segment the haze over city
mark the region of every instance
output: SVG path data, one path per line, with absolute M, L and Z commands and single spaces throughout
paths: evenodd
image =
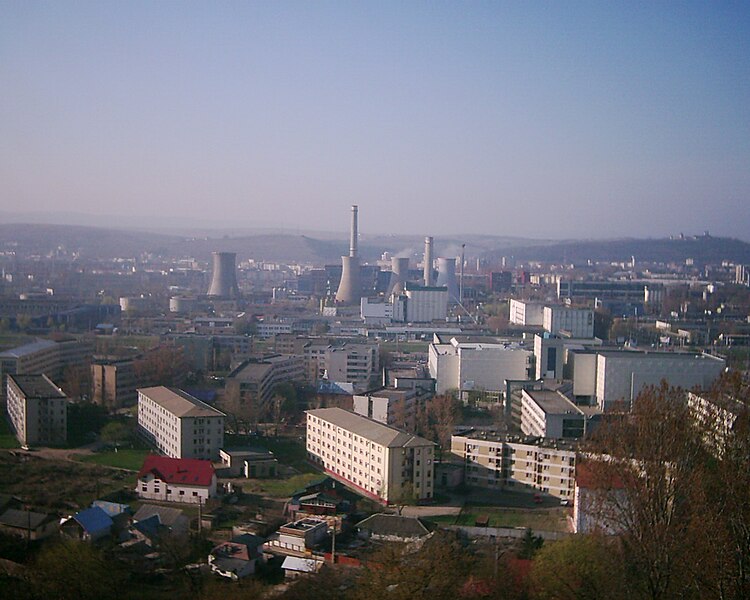
M 348 206 L 356 202 L 363 212 L 361 233 L 435 234 L 477 233 L 555 238 L 658 237 L 681 231 L 746 238 L 750 216 L 750 10 L 746 4 L 656 3 L 287 3 L 5 2 L 0 2 L 0 214 L 2 220 L 148 226 L 282 227 L 345 232 Z

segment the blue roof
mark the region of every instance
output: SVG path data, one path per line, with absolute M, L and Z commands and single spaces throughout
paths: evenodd
M 93 507 L 82 511 L 74 515 L 73 519 L 80 524 L 87 533 L 91 534 L 111 529 L 113 522 L 111 518 L 105 511 L 98 507 Z
M 152 536 L 158 533 L 159 528 L 161 524 L 160 517 L 156 514 L 137 522 L 133 526 L 134 528 L 142 533 L 147 536 Z
M 98 507 L 100 508 L 111 517 L 114 517 L 119 515 L 130 511 L 130 505 L 111 502 L 101 500 L 97 500 L 92 503 L 92 507 Z

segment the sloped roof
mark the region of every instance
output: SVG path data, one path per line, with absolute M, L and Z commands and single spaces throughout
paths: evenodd
M 101 508 L 97 506 L 83 510 L 72 517 L 87 532 L 91 534 L 110 529 L 113 524 L 111 517 Z
M 119 515 L 130 511 L 130 505 L 100 500 L 97 500 L 92 503 L 92 507 L 96 506 L 101 509 L 111 517 L 114 517 Z
M 307 413 L 353 433 L 379 445 L 390 447 L 434 446 L 434 443 L 424 438 L 389 427 L 379 422 L 340 408 L 334 407 L 308 410 Z
M 430 531 L 422 522 L 419 518 L 387 514 L 375 514 L 365 519 L 356 525 L 359 529 L 366 530 L 376 535 L 391 536 L 406 538 L 420 537 L 428 535 Z
M 47 514 L 27 511 L 14 509 L 7 509 L 0 517 L 0 525 L 17 528 L 26 529 L 30 528 L 35 529 L 48 520 L 53 517 Z
M 142 523 L 153 517 L 158 517 L 160 524 L 170 527 L 176 523 L 179 518 L 184 516 L 183 511 L 180 509 L 150 504 L 143 504 L 134 515 L 133 520 L 137 523 Z
M 196 398 L 184 391 L 176 388 L 170 388 L 163 386 L 155 386 L 157 387 L 139 388 L 139 391 L 150 399 L 158 404 L 177 417 L 216 417 L 225 416 L 223 413 Z
M 164 481 L 176 485 L 207 486 L 211 485 L 214 474 L 214 469 L 211 461 L 195 459 L 179 459 L 148 454 L 141 469 L 138 474 L 138 479 L 150 473 Z

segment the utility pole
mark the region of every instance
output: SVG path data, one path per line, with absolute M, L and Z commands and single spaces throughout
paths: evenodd
M 461 246 L 462 249 L 461 254 L 460 277 L 459 286 L 459 304 L 463 305 L 464 278 L 464 273 L 465 251 L 465 242 Z
M 334 515 L 334 519 L 332 531 L 332 544 L 331 559 L 332 565 L 335 565 L 335 553 L 336 531 L 336 522 L 335 517 Z

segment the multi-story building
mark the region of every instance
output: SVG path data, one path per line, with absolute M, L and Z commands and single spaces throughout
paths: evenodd
M 114 411 L 124 406 L 134 405 L 137 400 L 137 382 L 134 359 L 130 358 L 113 358 L 108 357 L 95 359 L 91 364 L 92 390 L 92 402 L 107 407 L 110 411 Z
M 512 299 L 510 301 L 510 312 L 509 319 L 510 323 L 525 326 L 529 326 L 542 327 L 544 320 L 544 303 L 538 302 L 534 302 Z
M 7 412 L 18 441 L 23 445 L 44 444 L 63 444 L 67 438 L 67 396 L 45 375 L 39 374 L 31 375 L 7 375 Z
M 598 410 L 591 407 L 578 407 L 558 390 L 539 390 L 525 389 L 521 391 L 522 396 L 521 407 L 521 429 L 524 435 L 536 437 L 560 439 L 576 439 L 581 438 L 588 432 L 590 420 L 599 416 Z
M 377 344 L 363 343 L 346 343 L 341 346 L 328 346 L 322 354 L 318 352 L 318 379 L 325 378 L 331 381 L 359 384 L 367 388 L 379 377 L 379 349 Z
M 159 386 L 138 390 L 138 426 L 143 437 L 159 451 L 169 457 L 219 460 L 219 449 L 223 446 L 225 414 L 183 391 L 178 389 Z
M 571 337 L 578 338 L 593 338 L 594 332 L 594 315 L 592 309 L 584 308 L 572 308 L 564 306 L 545 306 L 543 310 L 543 326 L 545 330 L 555 335 L 565 332 Z
M 529 378 L 533 353 L 516 343 L 459 342 L 454 336 L 449 343 L 432 343 L 429 347 L 429 366 L 430 374 L 436 381 L 436 393 L 441 394 L 457 389 L 460 393 L 475 391 L 488 393 L 498 397 L 504 393 L 506 380 L 524 380 Z
M 449 296 L 447 287 L 433 286 L 428 287 L 415 284 L 411 282 L 406 282 L 404 286 L 405 290 L 404 294 L 406 297 L 404 321 L 408 322 L 417 323 L 423 322 L 428 323 L 436 320 L 445 321 L 448 313 L 448 304 Z
M 38 374 L 43 373 L 54 380 L 58 380 L 62 377 L 64 369 L 69 366 L 86 366 L 93 353 L 93 345 L 88 342 L 82 342 L 72 338 L 66 338 L 59 341 L 47 340 L 38 340 L 0 353 L 0 379 L 3 383 L 1 393 L 6 392 L 4 383 L 6 375 L 19 374 Z
M 434 443 L 418 436 L 395 429 L 373 420 L 339 408 L 325 408 L 307 411 L 307 429 L 306 446 L 309 459 L 333 477 L 373 499 L 384 502 L 396 502 L 408 499 L 428 499 L 433 497 L 434 485 Z
M 557 286 L 557 295 L 560 300 L 567 299 L 582 301 L 596 301 L 601 304 L 610 307 L 623 306 L 641 307 L 641 310 L 655 309 L 661 306 L 664 296 L 664 284 L 651 281 L 569 281 L 559 280 Z
M 419 401 L 416 389 L 406 389 L 384 388 L 379 390 L 353 396 L 353 411 L 358 414 L 388 425 L 408 431 L 413 431 L 415 426 L 417 406 Z
M 574 495 L 576 451 L 571 443 L 532 437 L 527 438 L 496 434 L 491 432 L 483 432 L 466 435 L 453 435 L 451 441 L 451 452 L 464 460 L 465 468 L 465 482 L 470 485 L 494 489 L 508 487 L 541 491 L 566 500 L 572 500 Z
M 275 389 L 279 384 L 286 383 L 299 384 L 304 381 L 304 360 L 302 356 L 276 354 L 246 359 L 227 376 L 226 383 L 227 395 L 235 394 L 239 398 L 254 401 L 260 410 L 268 406 L 275 393 Z

